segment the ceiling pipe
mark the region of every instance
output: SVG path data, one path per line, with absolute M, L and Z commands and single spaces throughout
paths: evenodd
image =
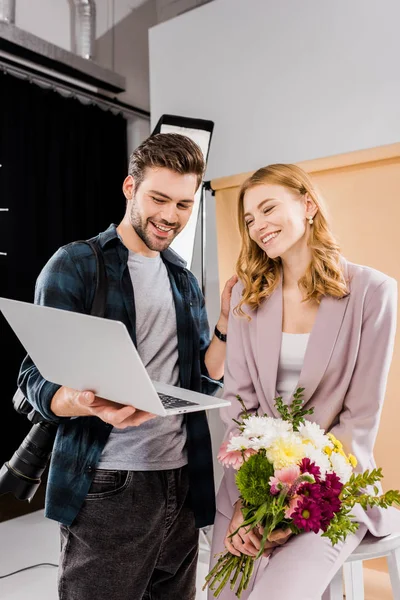
M 0 22 L 11 24 L 15 24 L 15 4 L 16 4 L 15 0 L 0 0 Z
M 72 0 L 71 4 L 72 14 L 72 32 L 73 30 L 72 41 L 73 51 L 80 56 L 86 59 L 93 59 L 95 55 L 96 25 L 96 5 L 94 0 Z

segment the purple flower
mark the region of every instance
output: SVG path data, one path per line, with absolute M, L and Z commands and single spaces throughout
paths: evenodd
M 304 497 L 302 502 L 299 503 L 292 515 L 294 524 L 301 530 L 306 532 L 311 531 L 318 533 L 321 527 L 321 511 L 317 503 L 312 499 Z
M 335 473 L 330 473 L 326 475 L 325 480 L 321 484 L 321 489 L 324 499 L 329 499 L 334 498 L 339 496 L 342 490 L 343 485 L 338 477 Z
M 307 482 L 302 484 L 298 492 L 302 496 L 310 498 L 318 502 L 322 499 L 322 495 L 321 486 L 319 483 L 309 483 Z
M 336 513 L 340 510 L 342 503 L 338 496 L 334 497 L 328 497 L 323 499 L 321 503 L 321 508 L 324 517 L 332 519 L 335 513 Z
M 321 530 L 326 531 L 331 521 L 334 516 L 340 509 L 342 503 L 338 497 L 333 497 L 328 500 L 325 500 L 320 503 L 321 515 L 322 519 L 321 520 Z
M 308 458 L 303 458 L 300 464 L 300 472 L 303 473 L 308 473 L 314 476 L 316 482 L 320 481 L 321 474 L 320 469 L 317 465 Z

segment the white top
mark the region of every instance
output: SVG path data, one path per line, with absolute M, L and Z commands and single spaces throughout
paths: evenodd
M 277 378 L 276 390 L 283 400 L 287 402 L 291 401 L 293 394 L 297 388 L 299 379 L 310 334 L 292 334 L 283 332 Z

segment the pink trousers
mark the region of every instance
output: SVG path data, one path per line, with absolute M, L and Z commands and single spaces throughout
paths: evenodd
M 348 556 L 353 552 L 365 536 L 367 529 L 366 525 L 361 524 L 355 534 L 348 536 L 344 542 L 340 542 L 333 547 L 329 539 L 313 533 L 304 533 L 290 538 L 282 547 L 278 547 L 269 558 L 262 558 L 257 561 L 252 578 L 246 591 L 242 593 L 241 600 L 322 600 L 330 600 L 330 595 L 327 588 L 334 575 L 343 564 Z M 224 550 L 224 541 L 230 520 L 217 511 L 213 532 L 210 569 L 215 565 L 215 555 Z M 238 600 L 228 583 L 223 592 L 219 595 L 218 600 Z M 213 591 L 208 590 L 208 600 L 214 600 Z

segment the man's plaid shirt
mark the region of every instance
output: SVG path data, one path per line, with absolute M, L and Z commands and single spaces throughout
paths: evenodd
M 79 511 L 89 489 L 95 469 L 112 427 L 95 417 L 58 418 L 50 410 L 51 399 L 59 387 L 43 378 L 28 355 L 21 365 L 18 384 L 34 408 L 47 420 L 58 424 L 51 460 L 47 486 L 45 516 L 70 526 Z M 204 362 L 204 356 L 210 342 L 210 335 L 203 295 L 193 274 L 185 268 L 185 262 L 170 249 L 161 254 L 168 271 L 176 309 L 180 382 L 181 387 L 211 394 L 215 393 L 221 384 L 209 378 Z M 96 279 L 96 258 L 87 243 L 73 243 L 60 248 L 47 263 L 38 278 L 35 291 L 35 303 L 89 314 L 94 295 Z M 213 523 L 215 511 L 215 497 L 211 443 L 207 419 L 205 411 L 186 414 L 188 464 L 190 479 L 191 502 L 196 519 L 196 527 L 203 527 Z M 92 239 L 102 251 L 107 273 L 107 300 L 105 317 L 121 321 L 125 324 L 132 339 L 136 345 L 134 295 L 127 264 L 128 251 L 119 238 L 115 225 L 110 225 L 108 229 Z M 60 349 L 54 348 L 62 361 L 62 339 L 60 339 Z

